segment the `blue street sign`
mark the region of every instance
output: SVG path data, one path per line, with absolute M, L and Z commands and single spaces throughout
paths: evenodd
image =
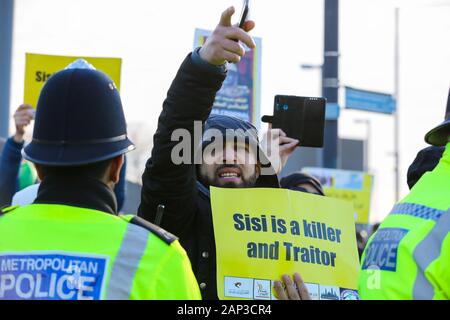
M 336 120 L 339 118 L 340 112 L 340 108 L 338 104 L 336 103 L 327 103 L 326 106 L 326 114 L 325 116 L 326 120 Z
M 354 109 L 373 112 L 379 113 L 392 114 L 396 111 L 396 102 L 393 96 L 388 94 L 381 93 L 364 90 L 357 89 L 349 87 L 345 87 L 345 91 L 346 109 Z

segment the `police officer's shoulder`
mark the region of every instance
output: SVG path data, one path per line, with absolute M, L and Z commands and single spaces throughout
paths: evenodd
M 14 210 L 20 207 L 19 205 L 14 205 L 16 206 L 12 206 L 0 208 L 0 216 L 1 216 L 7 213 L 11 213 Z
M 176 236 L 168 232 L 160 227 L 145 220 L 144 219 L 137 216 L 132 216 L 131 219 L 127 219 L 129 223 L 139 226 L 149 231 L 156 236 L 169 245 L 171 244 L 178 239 Z

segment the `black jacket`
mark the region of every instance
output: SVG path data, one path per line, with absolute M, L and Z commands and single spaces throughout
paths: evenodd
M 205 122 L 209 115 L 217 92 L 226 76 L 226 72 L 212 69 L 197 63 L 188 55 L 180 68 L 169 90 L 163 105 L 163 110 L 159 118 L 157 131 L 154 136 L 154 143 L 151 157 L 148 161 L 143 176 L 143 185 L 140 205 L 138 215 L 150 222 L 154 222 L 156 215 L 156 207 L 161 204 L 165 206 L 161 227 L 179 237 L 181 244 L 187 252 L 202 293 L 203 299 L 217 299 L 216 276 L 216 256 L 213 226 L 209 193 L 209 189 L 198 182 L 195 165 L 186 164 L 176 165 L 171 161 L 172 148 L 180 142 L 171 140 L 172 131 L 182 128 L 187 130 L 194 136 L 194 121 L 200 121 Z M 201 141 L 191 141 L 191 150 L 198 146 Z

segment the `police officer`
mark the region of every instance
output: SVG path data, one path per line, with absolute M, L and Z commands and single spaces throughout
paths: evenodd
M 396 205 L 377 231 L 370 239 L 362 258 L 362 268 L 359 281 L 359 290 L 362 299 L 450 299 L 450 192 L 450 92 L 447 104 L 446 120 L 427 134 L 424 140 L 435 146 L 445 146 L 445 151 L 438 165 L 430 172 L 426 172 L 414 186 L 408 195 Z
M 45 84 L 39 99 L 32 142 L 24 149 L 23 156 L 35 164 L 39 176 L 42 181 L 37 198 L 30 206 L 4 208 L 0 215 L 0 299 L 200 299 L 200 293 L 188 257 L 175 237 L 161 229 L 135 216 L 118 216 L 116 199 L 113 192 L 114 185 L 118 180 L 125 153 L 135 148 L 127 136 L 126 125 L 119 93 L 113 81 L 107 75 L 77 62 L 74 67 L 56 73 Z

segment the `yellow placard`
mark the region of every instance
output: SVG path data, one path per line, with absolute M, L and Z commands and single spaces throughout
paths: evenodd
M 291 190 L 258 188 L 240 189 L 227 189 L 211 187 L 211 199 L 216 246 L 218 298 L 223 299 L 253 299 L 270 300 L 275 299 L 273 292 L 273 280 L 279 280 L 283 274 L 292 274 L 298 271 L 304 280 L 313 299 L 358 299 L 356 290 L 359 270 L 359 261 L 356 241 L 353 209 L 351 203 L 331 198 L 313 195 Z
M 307 167 L 301 170 L 312 175 L 319 179 L 323 186 L 325 195 L 331 197 L 347 201 L 353 203 L 356 216 L 356 223 L 361 224 L 368 224 L 369 220 L 372 188 L 373 184 L 373 176 L 364 172 L 332 169 Z
M 26 56 L 25 79 L 24 92 L 24 102 L 33 106 L 36 107 L 40 93 L 45 83 L 52 74 L 65 68 L 71 63 L 78 59 L 84 59 L 96 68 L 96 69 L 105 73 L 114 81 L 119 91 L 120 91 L 121 64 L 122 60 L 119 58 L 102 58 L 48 55 L 27 53 Z

